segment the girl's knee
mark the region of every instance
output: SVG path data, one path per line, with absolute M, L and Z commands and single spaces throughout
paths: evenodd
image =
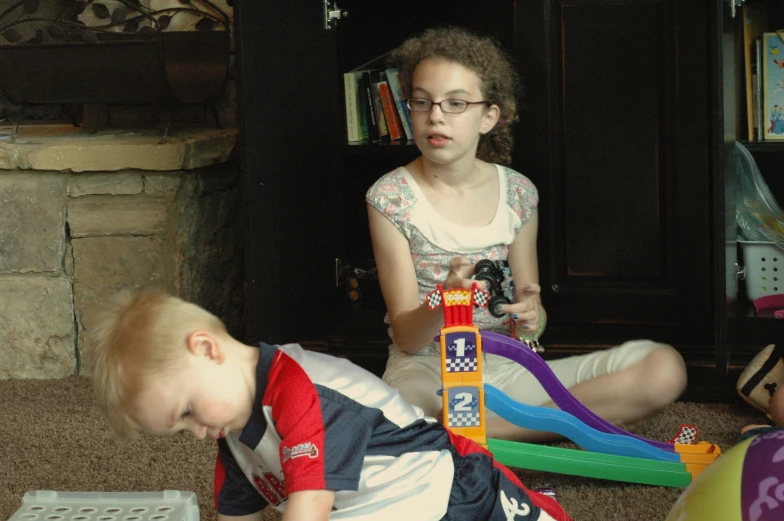
M 675 401 L 686 389 L 687 381 L 687 374 L 686 365 L 680 353 L 670 345 L 657 343 L 647 356 L 638 364 L 638 374 L 640 381 L 649 391 L 648 395 L 653 404 L 659 407 L 663 407 Z
M 432 387 L 425 384 L 421 381 L 406 379 L 401 381 L 397 381 L 392 384 L 397 390 L 401 397 L 408 403 L 422 409 L 425 416 L 438 418 L 439 417 L 442 404 L 441 399 L 437 393 L 437 387 Z

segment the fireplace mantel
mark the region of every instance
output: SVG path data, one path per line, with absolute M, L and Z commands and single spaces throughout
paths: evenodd
M 238 129 L 204 129 L 175 131 L 164 137 L 163 130 L 104 130 L 92 134 L 71 125 L 31 125 L 20 127 L 14 139 L 0 140 L 0 169 L 83 172 L 108 172 L 131 169 L 151 171 L 166 171 L 191 170 L 225 162 L 237 140 Z

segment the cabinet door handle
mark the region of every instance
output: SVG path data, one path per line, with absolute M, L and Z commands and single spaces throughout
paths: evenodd
M 348 11 L 340 9 L 335 0 L 323 0 L 323 9 L 325 28 L 327 30 L 334 28 L 339 20 L 348 16 Z M 734 2 L 736 0 L 730 0 Z
M 730 9 L 732 18 L 736 18 L 736 9 L 744 4 L 745 0 L 728 0 L 728 1 L 730 5 Z

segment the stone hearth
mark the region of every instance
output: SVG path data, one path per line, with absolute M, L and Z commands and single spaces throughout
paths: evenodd
M 53 378 L 89 372 L 89 363 L 80 356 L 85 331 L 89 329 L 91 313 L 111 294 L 123 288 L 160 288 L 200 304 L 222 318 L 233 333 L 242 330 L 244 323 L 244 272 L 239 165 L 232 154 L 237 138 L 237 129 L 210 129 L 176 132 L 161 143 L 162 131 L 107 131 L 89 135 L 72 126 L 22 126 L 14 140 L 0 141 L 0 378 Z

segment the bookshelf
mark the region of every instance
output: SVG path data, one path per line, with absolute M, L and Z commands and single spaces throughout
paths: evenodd
M 732 136 L 748 149 L 757 164 L 764 179 L 780 206 L 784 203 L 784 175 L 781 175 L 784 162 L 784 141 L 771 141 L 759 140 L 756 135 L 750 140 L 748 125 L 749 112 L 748 103 L 747 75 L 750 68 L 745 50 L 746 43 L 761 32 L 771 33 L 784 28 L 784 3 L 774 0 L 748 0 L 739 9 L 735 19 L 723 18 L 724 34 L 733 36 L 734 50 L 725 46 L 722 56 L 724 63 L 735 63 L 724 76 L 724 84 L 721 93 L 726 101 L 736 100 L 735 113 L 727 112 L 724 117 L 725 132 Z M 782 322 L 769 316 L 758 316 L 747 293 L 745 280 L 737 280 L 737 295 L 730 281 L 727 287 L 727 307 L 723 316 L 726 336 L 724 348 L 731 382 L 750 359 L 764 346 L 781 339 Z M 725 268 L 728 274 L 734 271 L 736 261 L 741 268 L 745 268 L 742 249 L 739 245 L 734 248 L 728 248 Z M 765 13 L 763 21 L 754 32 L 749 30 L 752 15 L 760 12 Z M 731 218 L 726 220 L 725 236 L 731 241 L 735 233 L 735 221 Z M 730 187 L 736 173 L 731 165 L 727 170 Z M 765 114 L 761 113 L 762 124 L 767 124 Z

